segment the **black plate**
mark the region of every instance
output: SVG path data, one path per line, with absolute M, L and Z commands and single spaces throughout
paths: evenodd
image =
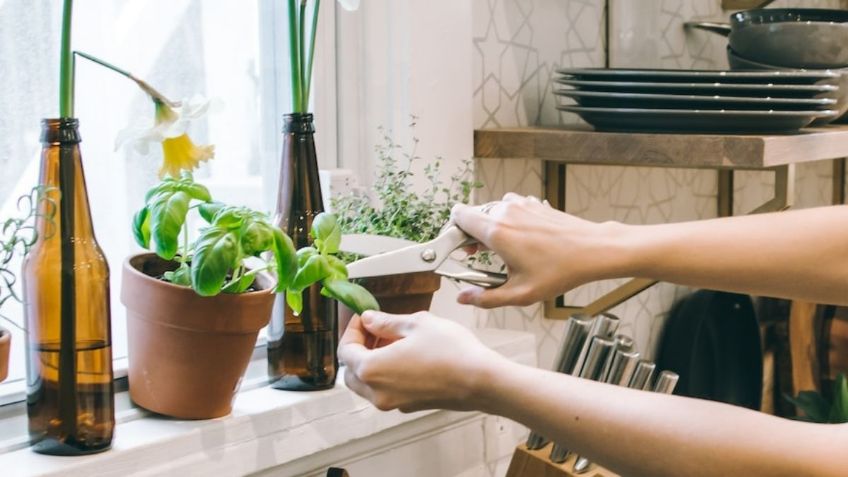
M 801 85 L 789 85 L 773 84 L 769 85 L 749 84 L 703 83 L 670 83 L 619 81 L 592 81 L 556 78 L 555 82 L 585 91 L 605 91 L 627 93 L 684 94 L 707 95 L 770 97 L 795 98 L 813 98 L 819 96 L 833 96 L 839 89 L 837 85 L 833 84 Z
M 825 70 L 813 71 L 742 71 L 702 70 L 627 69 L 603 68 L 568 68 L 556 70 L 559 74 L 578 79 L 604 81 L 668 82 L 689 83 L 700 83 L 765 84 L 811 84 L 821 81 L 836 81 L 840 77 L 839 73 Z
M 638 93 L 598 92 L 567 89 L 553 91 L 555 95 L 572 98 L 581 106 L 592 107 L 615 108 L 682 109 L 696 109 L 719 110 L 724 109 L 747 110 L 787 110 L 804 111 L 824 109 L 830 109 L 837 103 L 836 99 L 830 98 L 783 98 L 761 97 L 744 97 L 713 95 L 682 95 Z
M 680 379 L 674 394 L 724 402 L 758 410 L 761 404 L 763 365 L 759 327 L 750 297 L 745 295 L 705 290 L 700 290 L 675 304 L 666 323 L 661 340 L 657 363 L 658 369 L 666 369 L 679 373 Z
M 813 111 L 762 111 L 740 110 L 692 110 L 656 109 L 594 108 L 575 106 L 557 106 L 558 109 L 575 113 L 597 129 L 611 131 L 654 131 L 658 132 L 679 131 L 702 132 L 721 132 L 738 134 L 772 132 L 783 132 L 796 131 L 808 125 L 815 119 L 836 116 L 836 112 L 831 110 Z

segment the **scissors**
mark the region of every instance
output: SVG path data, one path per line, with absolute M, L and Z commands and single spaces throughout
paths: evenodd
M 450 256 L 454 251 L 460 248 L 478 243 L 477 240 L 467 234 L 454 224 L 449 223 L 434 240 L 423 243 L 418 243 L 407 240 L 368 234 L 352 234 L 343 236 L 340 248 L 343 251 L 367 256 L 347 266 L 349 278 L 361 278 L 430 271 L 447 278 L 486 288 L 491 288 L 499 286 L 506 282 L 508 274 L 471 269 Z

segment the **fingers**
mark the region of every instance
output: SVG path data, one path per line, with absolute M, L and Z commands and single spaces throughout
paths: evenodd
M 373 402 L 374 398 L 373 390 L 356 377 L 355 373 L 349 368 L 345 371 L 344 378 L 346 386 L 360 396 Z
M 457 225 L 462 230 L 479 241 L 487 245 L 489 230 L 491 219 L 488 215 L 477 208 L 462 204 L 458 204 L 452 208 L 451 218 Z
M 488 289 L 474 286 L 462 290 L 457 297 L 457 301 L 462 304 L 472 305 L 481 308 L 488 309 L 510 305 L 515 306 L 526 306 L 534 303 L 526 294 L 519 291 L 508 285 L 504 285 L 500 287 Z
M 402 338 L 408 335 L 416 326 L 416 322 L 412 315 L 392 315 L 385 313 L 374 311 L 368 311 L 362 315 L 362 323 L 367 332 L 379 338 L 394 341 Z

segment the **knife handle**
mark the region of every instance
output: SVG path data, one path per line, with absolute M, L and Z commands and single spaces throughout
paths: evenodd
M 679 380 L 679 374 L 664 369 L 659 375 L 656 381 L 653 391 L 656 392 L 666 394 L 672 394 Z
M 604 382 L 611 384 L 622 386 L 628 386 L 636 368 L 640 355 L 637 351 L 626 351 L 618 349 L 615 352 L 611 361 L 609 372 L 606 376 Z
M 645 360 L 640 360 L 637 365 L 632 378 L 628 386 L 630 388 L 643 390 L 650 389 L 652 378 L 656 368 L 656 364 Z

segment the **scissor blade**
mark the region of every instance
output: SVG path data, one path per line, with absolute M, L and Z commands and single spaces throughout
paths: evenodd
M 421 259 L 421 252 L 428 248 L 420 243 L 407 247 L 356 261 L 347 265 L 349 278 L 360 278 L 410 273 L 434 270 L 438 264 L 434 263 L 429 263 Z
M 409 240 L 378 235 L 366 234 L 347 234 L 342 236 L 340 247 L 341 251 L 363 256 L 368 257 L 405 248 L 411 246 L 418 244 Z

